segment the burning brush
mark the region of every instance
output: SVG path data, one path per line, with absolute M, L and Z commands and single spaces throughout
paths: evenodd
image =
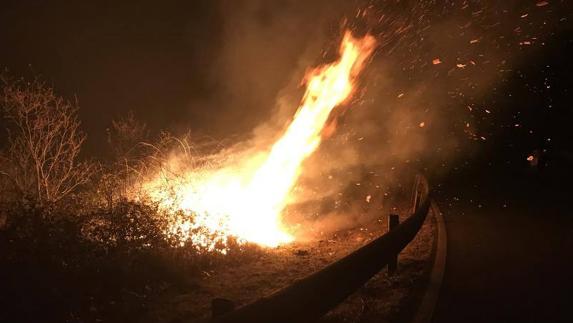
M 354 38 L 348 30 L 340 43 L 339 57 L 336 61 L 310 70 L 305 76 L 306 91 L 294 118 L 286 130 L 270 149 L 259 149 L 256 153 L 234 158 L 232 162 L 215 169 L 195 169 L 182 175 L 183 180 L 166 189 L 164 180 L 159 175 L 143 185 L 144 194 L 168 212 L 183 214 L 183 217 L 174 217 L 169 235 L 176 235 L 181 242 L 190 242 L 199 249 L 226 251 L 228 239 L 232 237 L 240 243 L 250 242 L 269 247 L 293 241 L 295 237 L 283 223 L 281 214 L 286 205 L 292 202 L 291 192 L 302 170 L 303 161 L 315 151 L 321 142 L 322 133 L 333 109 L 349 99 L 355 90 L 357 79 L 376 45 L 375 39 L 368 35 L 362 38 Z

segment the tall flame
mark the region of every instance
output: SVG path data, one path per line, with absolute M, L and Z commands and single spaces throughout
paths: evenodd
M 294 239 L 282 222 L 281 213 L 289 201 L 289 195 L 302 171 L 301 165 L 317 148 L 321 141 L 321 134 L 332 110 L 349 98 L 354 90 L 356 79 L 375 46 L 375 39 L 369 35 L 359 39 L 354 38 L 350 32 L 346 32 L 342 40 L 339 59 L 332 63 L 310 70 L 305 77 L 307 87 L 300 106 L 288 128 L 279 140 L 267 151 L 263 151 L 240 162 L 216 170 L 204 171 L 194 171 L 186 174 L 186 183 L 175 188 L 176 198 L 168 198 L 157 190 L 157 180 L 147 184 L 146 188 L 151 197 L 168 205 L 177 204 L 178 209 L 193 215 L 193 219 L 185 220 L 176 224 L 176 230 L 190 232 L 182 238 L 190 239 L 195 246 L 212 249 L 219 243 L 225 244 L 228 237 L 232 236 L 243 242 L 247 241 L 270 247 L 289 242 Z

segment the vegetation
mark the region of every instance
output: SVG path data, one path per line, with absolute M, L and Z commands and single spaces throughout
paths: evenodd
M 31 198 L 40 204 L 56 202 L 69 195 L 80 186 L 87 183 L 95 168 L 92 163 L 79 161 L 80 148 L 85 139 L 85 135 L 80 128 L 80 122 L 77 117 L 77 101 L 68 101 L 55 95 L 53 89 L 46 86 L 38 80 L 29 82 L 21 81 L 5 81 L 2 93 L 2 106 L 5 118 L 8 122 L 8 146 L 3 157 L 3 168 L 0 173 L 9 180 L 18 195 Z
M 53 88 L 38 79 L 28 82 L 22 79 L 13 79 L 3 75 L 1 79 L 0 106 L 6 128 L 4 145 L 0 153 L 0 269 L 4 282 L 0 302 L 10 305 L 0 313 L 0 322 L 57 322 L 138 321 L 144 317 L 151 297 L 171 285 L 185 287 L 189 276 L 208 265 L 213 257 L 200 254 L 193 248 L 177 245 L 163 234 L 168 224 L 167 217 L 152 203 L 137 203 L 127 199 L 127 192 L 146 167 L 159 163 L 168 143 L 175 141 L 172 136 L 163 133 L 158 144 L 148 144 L 149 135 L 144 123 L 138 122 L 132 114 L 113 122 L 108 132 L 108 136 L 112 158 L 106 161 L 96 162 L 82 159 L 81 149 L 86 137 L 78 117 L 78 100 L 67 100 L 57 95 Z
M 84 159 L 81 150 L 86 137 L 78 117 L 79 102 L 59 97 L 53 89 L 41 81 L 16 80 L 2 76 L 0 103 L 6 134 L 0 153 L 0 274 L 2 284 L 0 322 L 166 322 L 183 317 L 189 320 L 203 319 L 209 311 L 210 298 L 230 295 L 239 302 L 250 302 L 327 264 L 371 238 L 382 229 L 376 220 L 370 230 L 357 229 L 354 235 L 329 238 L 304 245 L 294 245 L 266 252 L 253 245 L 239 245 L 230 240 L 226 255 L 202 252 L 166 234 L 171 220 L 185 216 L 180 213 L 165 214 L 156 203 L 128 198 L 149 173 L 160 174 L 166 182 L 176 183 L 181 169 L 213 164 L 210 158 L 196 158 L 197 151 L 212 149 L 189 145 L 189 135 L 177 137 L 165 132 L 153 139 L 144 123 L 138 121 L 132 113 L 112 122 L 107 132 L 110 156 L 107 160 L 93 161 Z M 352 183 L 344 193 L 348 201 L 326 199 L 318 208 L 324 211 L 332 211 L 336 204 L 349 212 L 356 211 L 349 201 L 363 201 L 368 185 L 357 186 Z M 338 311 L 324 322 L 348 322 L 358 308 L 362 316 L 389 311 L 365 311 L 365 301 L 374 302 L 374 297 L 363 293 L 351 300 L 350 310 Z M 421 266 L 427 258 L 425 254 L 417 256 L 405 272 L 409 279 L 421 278 Z M 368 197 L 355 213 L 365 217 L 365 213 L 381 212 L 381 204 L 373 205 Z M 383 277 L 374 283 L 381 284 L 388 293 L 400 292 L 403 288 L 387 277 Z M 177 152 L 177 162 L 171 163 L 173 152 Z M 366 174 L 362 183 L 372 183 Z M 393 297 L 390 302 L 397 303 L 401 298 Z M 383 289 L 374 288 L 376 296 Z M 306 257 L 311 251 L 315 257 Z M 246 285 L 251 292 L 244 293 Z

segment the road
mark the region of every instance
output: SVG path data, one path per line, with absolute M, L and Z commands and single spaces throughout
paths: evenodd
M 573 204 L 573 182 L 566 171 L 549 170 L 542 174 L 534 172 L 509 173 L 505 172 L 485 170 L 479 172 L 462 171 L 440 184 L 435 195 L 445 218 L 448 235 L 448 255 L 444 279 L 433 322 L 573 322 L 573 212 L 565 206 Z

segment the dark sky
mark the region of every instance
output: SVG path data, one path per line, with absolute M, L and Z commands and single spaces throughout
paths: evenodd
M 520 123 L 542 128 L 552 128 L 534 121 L 544 119 L 561 120 L 556 116 L 547 117 L 547 95 L 556 96 L 563 115 L 569 116 L 566 93 L 570 81 L 563 72 L 569 65 L 567 56 L 571 53 L 571 9 L 566 1 L 445 1 L 438 5 L 431 1 L 412 1 L 410 8 L 406 1 L 170 1 L 31 1 L 3 0 L 0 5 L 0 66 L 9 70 L 12 75 L 28 77 L 40 76 L 66 97 L 78 96 L 81 108 L 80 116 L 88 136 L 87 151 L 93 154 L 105 148 L 105 131 L 111 120 L 132 110 L 154 130 L 165 129 L 176 131 L 187 129 L 219 138 L 248 132 L 272 115 L 278 92 L 301 78 L 304 69 L 319 62 L 323 51 L 339 36 L 341 20 L 357 17 L 368 22 L 379 36 L 383 45 L 375 59 L 386 60 L 385 64 L 372 63 L 388 73 L 369 84 L 372 93 L 385 92 L 387 105 L 382 104 L 381 96 L 371 95 L 378 105 L 392 107 L 397 94 L 423 88 L 423 98 L 408 102 L 419 107 L 420 112 L 439 109 L 452 124 L 449 128 L 463 128 L 471 122 L 471 139 L 489 138 L 496 133 L 510 133 L 506 138 L 528 141 L 525 150 L 543 138 L 527 139 L 508 130 L 514 123 L 518 109 Z M 370 7 L 377 14 L 361 15 L 357 9 Z M 555 84 L 551 93 L 542 89 L 548 79 Z M 508 91 L 514 91 L 519 99 L 506 100 Z M 432 59 L 440 56 L 443 64 L 432 66 Z M 465 114 L 448 112 L 447 107 L 463 110 Z M 456 92 L 465 92 L 460 97 L 451 96 Z M 381 81 L 391 83 L 382 88 Z M 465 106 L 474 107 L 470 114 Z
M 58 93 L 68 97 L 77 95 L 81 108 L 81 118 L 88 135 L 88 149 L 100 149 L 107 126 L 112 118 L 126 114 L 130 110 L 156 130 L 161 128 L 176 129 L 192 128 L 197 131 L 220 137 L 254 127 L 260 118 L 246 117 L 252 111 L 263 112 L 261 118 L 266 117 L 263 106 L 272 106 L 276 93 L 290 77 L 309 34 L 308 27 L 323 18 L 311 16 L 322 10 L 323 16 L 328 16 L 329 9 L 319 9 L 324 1 L 310 5 L 289 1 L 264 2 L 258 1 L 53 1 L 3 1 L 0 5 L 0 65 L 9 70 L 11 75 L 30 77 L 40 76 L 55 88 Z
M 39 75 L 55 87 L 58 92 L 66 96 L 78 95 L 81 107 L 81 117 L 87 132 L 92 136 L 101 136 L 110 119 L 134 110 L 139 117 L 156 127 L 179 123 L 186 117 L 183 108 L 191 97 L 200 98 L 210 94 L 211 85 L 207 75 L 220 39 L 221 23 L 217 8 L 208 1 L 174 1 L 160 5 L 155 1 L 130 2 L 126 1 L 3 1 L 0 13 L 0 39 L 3 49 L 0 53 L 0 64 L 8 69 L 13 75 L 31 77 Z M 97 139 L 93 138 L 89 141 L 97 146 Z

